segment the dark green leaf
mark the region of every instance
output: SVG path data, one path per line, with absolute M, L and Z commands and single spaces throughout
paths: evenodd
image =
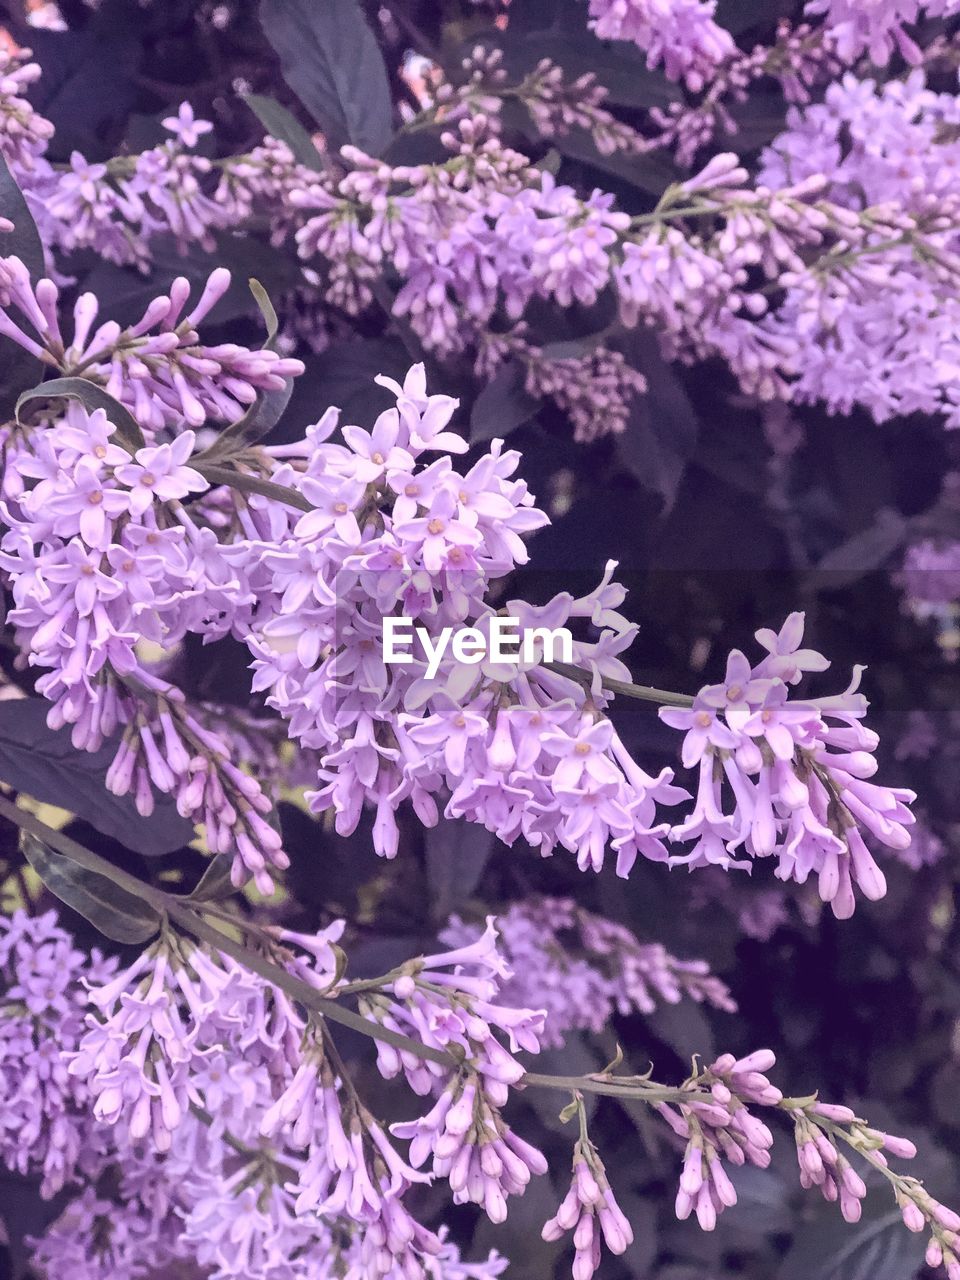
M 309 501 L 296 490 L 275 483 L 258 476 L 229 467 L 205 462 L 202 455 L 193 460 L 197 470 L 214 486 L 226 485 L 241 492 L 257 494 L 298 509 L 309 512 L 313 509 Z
M 554 147 L 565 156 L 577 160 L 614 177 L 623 180 L 642 191 L 659 197 L 669 185 L 677 180 L 677 169 L 667 155 L 658 153 L 636 156 L 616 152 L 611 155 L 604 155 L 597 150 L 590 135 L 584 130 L 576 129 L 552 139 Z
M 267 337 L 262 348 L 273 352 L 279 327 L 278 317 L 268 292 L 256 278 L 252 278 L 248 281 L 249 287 L 265 321 L 267 332 Z
M 431 909 L 436 922 L 443 922 L 471 896 L 476 888 L 497 842 L 495 836 L 480 825 L 461 819 L 441 819 L 440 823 L 426 832 L 425 838 L 427 875 L 431 891 Z
M 35 223 L 20 189 L 10 172 L 4 158 L 0 155 L 0 216 L 8 218 L 14 225 L 12 232 L 0 233 L 0 255 L 20 257 L 35 281 L 45 274 L 43 249 Z M 0 416 L 4 419 L 12 415 L 18 394 L 38 382 L 43 375 L 44 366 L 36 357 L 9 338 L 4 338 L 0 344 Z
M 835 586 L 854 581 L 868 573 L 883 566 L 902 545 L 909 527 L 899 512 L 888 508 L 882 508 L 877 511 L 874 524 L 827 553 L 818 564 L 817 571 L 836 574 Z
M 0 216 L 7 218 L 14 224 L 13 231 L 0 233 L 0 254 L 6 257 L 17 256 L 25 265 L 34 281 L 45 275 L 45 263 L 42 245 L 35 223 L 20 188 L 10 172 L 5 159 L 0 154 Z
M 209 863 L 196 887 L 189 896 L 191 901 L 198 902 L 219 901 L 232 895 L 235 891 L 231 878 L 233 859 L 230 854 L 218 854 Z
M 373 850 L 371 814 L 365 811 L 356 830 L 349 837 L 340 836 L 292 804 L 282 801 L 277 809 L 284 846 L 291 864 L 284 881 L 293 899 L 304 907 L 349 915 L 356 914 L 365 886 L 372 884 L 382 873 L 382 863 Z M 376 966 L 369 972 L 384 972 L 397 961 L 390 959 L 383 968 Z M 351 973 L 358 974 L 356 953 L 351 952 Z M 409 941 L 399 960 L 409 958 L 411 952 Z M 322 874 L 317 873 L 322 863 Z M 392 896 L 389 905 L 394 906 Z
M 279 57 L 284 78 L 323 129 L 333 147 L 348 141 L 368 152 L 380 155 L 392 137 L 392 107 L 388 76 L 379 46 L 356 0 L 261 0 L 260 16 L 263 29 Z
M 915 1275 L 922 1261 L 925 1245 L 923 1238 L 905 1230 L 902 1218 L 894 1203 L 890 1190 L 884 1185 L 869 1192 L 863 1203 L 863 1215 L 857 1224 L 848 1224 L 841 1219 L 834 1205 L 819 1205 L 815 1220 L 804 1224 L 778 1273 L 777 1280 L 904 1280 Z
M 40 697 L 0 701 L 0 780 L 44 803 L 57 805 L 84 819 L 105 835 L 146 856 L 158 856 L 184 846 L 193 838 L 193 825 L 179 816 L 172 798 L 157 796 L 152 816 L 141 818 L 129 796 L 119 797 L 106 790 L 104 777 L 118 747 L 115 741 L 92 753 L 77 750 L 72 746 L 69 729 L 51 730 L 45 721 L 50 705 Z
M 571 33 L 538 31 L 506 45 L 507 68 L 514 74 L 522 74 L 533 69 L 541 59 L 548 58 L 563 68 L 566 78 L 571 81 L 588 72 L 592 72 L 607 91 L 607 101 L 612 104 L 633 107 L 665 107 L 681 98 L 680 88 L 661 73 L 648 69 L 643 51 L 625 42 L 602 44 Z
M 160 916 L 154 909 L 106 877 L 92 871 L 55 852 L 30 832 L 23 831 L 21 835 L 21 849 L 35 871 L 53 894 L 84 917 L 107 937 L 123 944 L 141 944 L 156 935 L 161 923 Z
M 200 290 L 213 270 L 219 266 L 228 267 L 233 278 L 229 289 L 212 309 L 204 323 L 208 325 L 220 324 L 251 314 L 252 308 L 248 279 L 255 276 L 274 297 L 295 286 L 301 278 L 300 269 L 294 257 L 251 236 L 240 237 L 221 234 L 212 252 L 196 249 L 182 254 L 172 239 L 155 240 L 151 274 L 146 276 L 132 268 L 122 268 L 108 262 L 99 262 L 82 281 L 82 290 L 96 293 L 105 312 L 122 325 L 139 322 L 150 301 L 167 291 L 175 278 L 185 276 L 194 289 Z
M 133 81 L 141 51 L 138 28 L 144 23 L 143 11 L 133 6 L 114 3 L 102 5 L 84 30 L 54 31 L 34 30 L 29 42 L 44 72 L 29 93 L 34 106 L 56 126 L 46 158 L 55 161 L 68 161 L 73 150 L 79 150 L 93 163 L 111 157 L 118 124 L 123 121 L 137 94 Z
M 23 392 L 17 400 L 15 411 L 16 417 L 19 422 L 22 408 L 31 403 L 66 398 L 79 400 L 88 411 L 104 410 L 107 417 L 115 426 L 127 445 L 134 449 L 143 447 L 145 443 L 140 427 L 128 409 L 97 384 L 85 378 L 73 376 L 52 379 Z
M 699 1054 L 708 1062 L 716 1055 L 712 1029 L 700 1005 L 685 999 L 678 1003 L 661 1005 L 646 1020 L 652 1033 L 674 1050 L 681 1059 L 688 1061 L 693 1054 Z
M 240 450 L 263 439 L 278 422 L 289 402 L 293 391 L 293 378 L 284 378 L 284 386 L 277 390 L 270 390 L 259 393 L 254 402 L 240 418 L 224 430 L 204 456 L 209 459 L 230 457 Z M 263 345 L 263 350 L 274 350 L 279 323 L 276 311 L 267 292 L 257 279 L 250 279 L 249 286 L 266 323 L 267 337 Z
M 672 508 L 689 459 L 696 445 L 699 433 L 699 425 L 696 413 L 675 371 L 662 360 L 654 334 L 644 331 L 634 334 L 628 356 L 644 374 L 647 381 L 647 392 L 636 398 L 624 432 L 618 439 L 618 452 L 623 463 L 644 486 L 663 497 L 665 512 Z
M 323 353 L 305 358 L 305 373 L 294 380 L 293 394 L 276 440 L 286 442 L 301 438 L 307 425 L 315 423 L 329 406 L 340 407 L 345 422 L 370 422 L 393 402 L 392 394 L 374 383 L 375 375 L 382 374 L 402 380 L 410 364 L 410 358 L 400 341 L 389 338 L 375 338 L 364 341 L 344 341 L 333 344 Z
M 471 412 L 470 425 L 470 441 L 475 443 L 504 437 L 535 415 L 540 401 L 525 390 L 525 369 L 521 362 L 512 360 L 504 363 L 497 371 L 494 377 L 482 390 L 475 401 Z
M 245 94 L 243 99 L 260 121 L 269 135 L 285 143 L 293 154 L 295 160 L 306 167 L 319 172 L 324 170 L 324 161 L 308 132 L 284 106 L 271 97 L 254 94 Z
M 226 457 L 245 447 L 263 440 L 280 420 L 292 396 L 294 378 L 286 378 L 282 389 L 263 391 L 242 417 L 226 429 L 208 451 L 207 457 Z
M 773 1168 L 760 1169 L 751 1165 L 731 1168 L 730 1175 L 737 1192 L 737 1202 L 724 1219 L 724 1226 L 744 1229 L 754 1234 L 790 1231 L 791 1226 L 790 1200 L 793 1193 L 793 1185 L 789 1183 Z
M 573 339 L 556 341 L 547 343 L 541 347 L 541 355 L 548 360 L 579 359 L 591 354 L 601 345 L 606 335 L 606 329 L 598 332 Z

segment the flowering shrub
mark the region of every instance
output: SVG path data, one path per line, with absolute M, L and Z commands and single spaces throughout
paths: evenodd
M 927 1268 L 960 1280 L 960 1184 L 947 1152 L 957 1129 L 956 836 L 957 481 L 960 116 L 956 3 L 812 0 L 767 14 L 747 0 L 554 0 L 541 6 L 450 0 L 261 0 L 260 6 L 66 0 L 7 17 L 0 71 L 0 784 L 0 1275 L 89 1280 L 473 1280 L 509 1276 L 908 1280 Z M 423 647 L 398 662 L 387 636 L 401 622 Z M 523 644 L 514 663 L 491 644 L 506 618 Z M 471 635 L 475 662 L 448 636 Z

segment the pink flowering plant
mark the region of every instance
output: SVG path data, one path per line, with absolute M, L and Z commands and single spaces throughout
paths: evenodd
M 954 0 L 815 0 L 767 7 L 748 0 L 259 0 L 63 0 L 0 12 L 0 1278 L 96 1280 L 693 1280 L 960 1280 L 957 844 L 960 427 L 960 5 Z M 517 660 L 496 651 L 503 624 L 515 628 Z

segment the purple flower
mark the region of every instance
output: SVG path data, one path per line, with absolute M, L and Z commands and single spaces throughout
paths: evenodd
M 156 500 L 169 501 L 185 497 L 190 493 L 203 492 L 210 486 L 200 473 L 185 464 L 193 451 L 195 440 L 194 431 L 184 431 L 172 442 L 138 449 L 135 455 L 135 462 L 121 464 L 114 469 L 117 479 L 130 488 L 130 511 L 139 516 Z
M 555 1216 L 544 1225 L 541 1236 L 548 1241 L 560 1240 L 566 1231 L 572 1231 L 576 1251 L 572 1274 L 575 1280 L 590 1280 L 600 1263 L 601 1237 L 614 1255 L 621 1255 L 633 1241 L 633 1231 L 615 1199 L 606 1177 L 604 1166 L 593 1144 L 585 1137 L 576 1142 L 573 1159 L 573 1175 L 570 1188 Z
M 189 148 L 195 146 L 201 136 L 212 131 L 213 125 L 210 121 L 195 118 L 192 106 L 187 101 L 180 104 L 176 116 L 164 118 L 162 122 L 163 127 L 170 130 L 182 145 Z

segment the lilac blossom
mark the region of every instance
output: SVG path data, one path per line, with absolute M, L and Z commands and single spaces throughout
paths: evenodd
M 102 409 L 89 412 L 71 403 L 57 428 L 37 430 L 34 449 L 20 448 L 17 466 L 4 474 L 36 480 L 29 490 L 7 487 L 11 501 L 4 514 L 8 530 L 0 542 L 0 566 L 10 577 L 15 608 L 7 615 L 32 663 L 45 670 L 36 687 L 51 701 L 50 724 L 70 724 L 75 747 L 94 751 L 119 728 L 122 736 L 106 781 L 117 795 L 132 793 L 142 814 L 152 812 L 154 789 L 175 794 L 181 814 L 204 822 L 212 851 L 233 853 L 236 883 L 252 875 L 267 893 L 273 884 L 268 868 L 286 865 L 277 833 L 264 818 L 272 806 L 255 780 L 231 763 L 226 743 L 185 707 L 182 693 L 147 669 L 136 647 L 143 636 L 169 649 L 191 632 L 224 632 L 233 620 L 236 607 L 234 577 L 211 530 L 198 527 L 179 499 L 208 488 L 206 480 L 187 464 L 196 443 L 193 431 L 183 431 L 174 442 L 147 446 L 132 454 L 115 442 L 120 437 Z
M 868 235 L 861 249 L 850 243 L 836 270 L 789 269 L 782 278 L 787 293 L 782 305 L 760 323 L 774 341 L 794 344 L 792 397 L 800 401 L 824 400 L 834 413 L 847 413 L 859 402 L 879 421 L 910 412 L 943 413 L 947 426 L 956 425 L 960 396 L 952 374 L 956 260 L 955 219 L 951 212 L 958 195 L 950 181 L 957 168 L 956 97 L 928 89 L 922 69 L 901 80 L 881 84 L 847 75 L 827 89 L 825 102 L 789 111 L 786 130 L 765 150 L 759 180 L 771 186 L 814 178 L 827 184 L 825 195 L 858 215 L 867 207 L 892 211 L 890 233 Z M 884 17 L 903 5 L 846 6 L 881 39 Z M 876 317 L 884 310 L 892 345 L 881 354 L 872 341 Z M 887 242 L 882 252 L 871 252 L 869 245 Z
M 98 383 L 129 408 L 144 431 L 157 432 L 185 421 L 196 428 L 209 420 L 231 422 L 241 417 L 260 391 L 280 390 L 286 378 L 302 372 L 302 362 L 265 349 L 256 352 L 229 342 L 212 346 L 201 344 L 196 327 L 230 287 L 230 272 L 223 268 L 213 270 L 197 302 L 187 311 L 191 286 L 185 276 L 174 280 L 168 295 L 152 299 L 139 322 L 124 329 L 111 320 L 96 327 L 99 305 L 93 294 L 81 294 L 74 305 L 72 335 L 69 341 L 63 334 L 58 313 L 59 290 L 52 280 L 42 279 L 34 285 L 24 264 L 16 256 L 0 259 L 0 299 L 6 309 L 0 312 L 0 332 L 68 376 L 81 370 L 84 377 Z M 20 314 L 19 322 L 9 313 L 12 307 Z
M 628 929 L 579 907 L 572 899 L 535 898 L 513 905 L 497 919 L 501 952 L 512 973 L 502 984 L 498 998 L 515 1008 L 545 1007 L 546 1016 L 539 1040 L 545 1048 L 560 1047 L 571 1030 L 602 1031 L 614 1014 L 653 1013 L 660 1003 L 675 1004 L 686 998 L 707 1003 L 731 1013 L 736 1007 L 725 985 L 711 974 L 705 961 L 681 961 L 670 955 L 660 943 L 641 943 Z M 480 928 L 452 917 L 440 938 L 449 945 L 475 938 Z
M 857 668 L 844 694 L 790 702 L 790 685 L 806 671 L 823 671 L 827 661 L 814 651 L 800 649 L 803 615 L 793 614 L 777 635 L 766 628 L 757 634 L 768 655 L 752 668 L 740 652 L 730 655 L 725 682 L 702 689 L 690 709 L 660 708 L 661 720 L 684 733 L 683 763 L 699 767 L 699 784 L 693 812 L 670 832 L 671 842 L 696 841 L 689 853 L 671 855 L 672 864 L 750 866 L 743 858 L 777 857 L 776 876 L 801 883 L 816 874 L 820 895 L 840 919 L 853 914 L 856 888 L 871 901 L 885 895 L 886 880 L 864 841 L 862 830 L 893 851 L 908 848 L 913 792 L 868 782 L 876 769 L 877 736 L 860 724 L 867 711 L 866 699 L 857 691 L 863 668 Z M 727 787 L 734 805 L 731 813 L 724 812 Z
M 845 63 L 852 63 L 863 53 L 868 53 L 871 61 L 879 66 L 885 66 L 893 53 L 899 53 L 909 64 L 920 60 L 921 51 L 903 27 L 916 23 L 925 17 L 947 17 L 956 14 L 960 8 L 955 0 L 883 0 L 880 4 L 862 0 L 808 0 L 804 10 L 810 15 L 822 15 L 837 46 L 838 53 Z
M 714 22 L 715 0 L 590 0 L 589 9 L 592 28 L 600 39 L 630 40 L 645 52 L 649 66 L 663 64 L 665 72 L 671 79 L 683 79 L 693 91 L 701 88 L 715 67 L 733 52 L 735 47 L 729 33 Z
M 105 983 L 113 977 L 115 964 L 96 953 L 88 959 L 77 949 L 52 912 L 34 918 L 19 910 L 8 918 L 0 918 L 0 1073 L 4 1102 L 0 1133 L 0 1161 L 21 1174 L 41 1173 L 41 1194 L 49 1198 L 80 1176 L 96 1169 L 97 1153 L 90 1110 L 91 1096 L 86 1086 L 69 1074 L 61 1054 L 77 1050 L 83 1031 L 84 992 L 79 984 L 82 977 Z
M 572 1270 L 573 1280 L 590 1280 L 600 1263 L 601 1239 L 614 1255 L 622 1254 L 633 1241 L 633 1231 L 615 1199 L 606 1177 L 604 1166 L 594 1145 L 583 1135 L 574 1147 L 572 1184 L 554 1217 L 543 1226 L 542 1236 L 549 1241 L 560 1239 L 567 1231 L 571 1231 L 576 1252 Z
M 196 145 L 200 137 L 212 131 L 214 126 L 210 121 L 196 118 L 192 106 L 187 102 L 182 102 L 179 107 L 176 116 L 166 118 L 161 122 L 165 128 L 174 134 L 185 147 L 192 147 Z

